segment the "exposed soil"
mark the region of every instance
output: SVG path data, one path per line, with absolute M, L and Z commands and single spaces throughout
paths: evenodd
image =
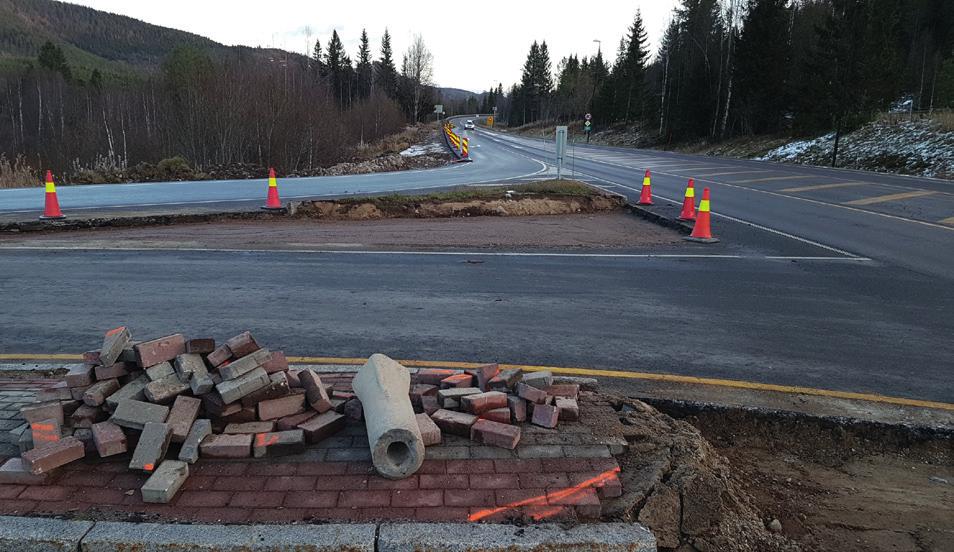
M 361 221 L 326 221 L 277 219 L 245 221 L 239 220 L 137 228 L 102 228 L 62 233 L 0 234 L 0 245 L 64 246 L 103 249 L 114 247 L 265 249 L 340 249 L 397 247 L 408 248 L 567 248 L 608 249 L 672 246 L 683 243 L 679 234 L 619 211 L 607 213 L 555 216 L 442 218 L 438 219 L 385 219 Z
M 637 520 L 653 529 L 663 550 L 675 549 L 681 552 L 719 550 L 894 551 L 954 551 L 954 435 L 951 431 L 739 408 L 711 407 L 668 401 L 654 401 L 666 414 L 640 401 L 616 399 L 610 402 L 618 409 L 616 427 L 630 443 L 628 455 L 619 457 L 625 493 L 617 502 L 615 516 L 625 520 Z
M 136 216 L 95 219 L 71 219 L 53 224 L 28 222 L 0 225 L 0 242 L 6 245 L 63 246 L 96 249 L 140 247 L 164 248 L 293 249 L 338 248 L 456 248 L 609 249 L 672 246 L 683 243 L 678 232 L 647 221 L 644 212 L 626 213 L 624 199 L 575 181 L 543 181 L 504 187 L 469 187 L 418 196 L 397 194 L 323 201 L 290 202 L 287 214 L 261 211 L 226 213 Z
M 580 213 L 596 213 L 621 209 L 624 200 L 616 196 L 596 196 L 588 197 L 566 196 L 544 196 L 540 197 L 520 197 L 496 199 L 465 199 L 458 201 L 439 200 L 384 202 L 374 199 L 359 202 L 311 201 L 290 204 L 290 215 L 328 220 L 370 220 L 388 218 L 440 218 L 486 216 L 510 217 L 519 216 L 560 215 Z

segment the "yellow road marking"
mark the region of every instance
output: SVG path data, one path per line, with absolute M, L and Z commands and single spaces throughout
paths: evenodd
M 800 176 L 792 176 L 770 177 L 745 180 L 733 182 L 733 184 L 739 184 L 760 183 L 774 181 L 796 180 L 801 179 L 809 179 L 814 178 L 811 176 L 802 175 Z
M 499 363 L 501 370 L 518 369 L 525 371 L 550 371 L 556 374 L 641 380 L 700 385 L 760 391 L 770 391 L 791 394 L 799 394 L 841 399 L 853 400 L 954 411 L 954 404 L 865 393 L 850 392 L 806 387 L 759 383 L 748 381 L 665 374 L 568 367 L 542 366 Z M 361 366 L 366 362 L 367 358 L 339 357 L 304 357 L 288 356 L 288 362 L 294 364 L 320 364 Z M 435 368 L 474 369 L 487 363 L 450 361 L 398 360 L 404 366 L 419 368 Z M 82 360 L 82 355 L 68 354 L 0 354 L 0 360 Z
M 567 367 L 540 366 L 499 363 L 501 370 L 518 369 L 526 371 L 550 371 L 557 374 L 655 381 L 723 387 L 761 391 L 769 391 L 873 402 L 954 411 L 954 404 L 886 396 L 875 394 L 850 392 L 795 386 L 768 384 L 747 381 L 662 374 Z M 398 360 L 405 366 L 421 368 L 438 368 L 471 369 L 481 366 L 486 363 L 443 361 Z M 363 365 L 367 360 L 362 358 L 311 357 L 287 357 L 290 363 L 315 364 Z
M 724 167 L 714 166 L 708 167 L 690 167 L 681 169 L 675 168 L 670 168 L 665 170 L 682 172 L 691 171 L 696 171 L 709 170 L 718 169 Z
M 916 191 L 878 196 L 845 202 L 846 205 L 859 205 L 859 206 L 876 204 L 886 202 L 927 196 L 936 194 L 938 192 L 922 190 L 923 191 Z
M 0 360 L 76 360 L 83 361 L 83 355 L 70 354 L 0 354 Z
M 773 171 L 759 170 L 753 171 L 741 171 L 725 172 L 705 174 L 700 174 L 699 177 L 707 177 L 726 176 L 730 175 L 751 174 L 756 174 L 761 173 L 772 172 Z
M 949 217 L 938 222 L 942 224 L 954 225 L 954 217 Z
M 864 185 L 873 183 L 857 181 L 852 182 L 846 182 L 829 184 L 815 185 L 791 188 L 783 189 L 779 191 L 781 192 L 793 193 L 809 191 L 831 189 Z

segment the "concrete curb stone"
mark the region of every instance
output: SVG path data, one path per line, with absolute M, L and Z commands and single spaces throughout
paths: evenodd
M 212 550 L 226 552 L 462 552 L 474 550 L 485 552 L 513 552 L 539 550 L 626 552 L 656 552 L 656 541 L 650 531 L 638 524 L 617 523 L 581 525 L 566 529 L 555 523 L 524 527 L 492 524 L 416 523 L 293 525 L 205 525 L 72 521 L 47 518 L 0 516 L 0 550 L 15 550 L 19 552 L 116 552 L 122 550 L 134 550 L 138 552 L 167 552 L 193 550 Z
M 94 526 L 94 522 L 80 521 L 67 521 L 55 519 L 4 516 L 0 516 L 0 550 L 15 550 L 19 552 L 54 552 L 79 550 L 81 540 Z
M 103 522 L 96 524 L 82 540 L 81 552 L 115 552 L 119 550 L 134 550 L 138 552 L 165 552 L 191 550 L 211 550 L 227 552 L 374 552 L 375 546 L 376 524 L 270 525 L 229 526 L 217 525 L 181 525 L 138 523 Z
M 645 528 L 638 524 L 615 523 L 592 525 L 579 525 L 565 530 L 555 524 L 521 527 L 509 525 L 474 524 L 382 524 L 379 528 L 377 552 L 465 552 L 476 550 L 483 552 L 509 552 L 547 550 L 559 550 L 563 552 L 579 552 L 597 550 L 604 552 L 656 552 L 656 542 L 654 536 Z

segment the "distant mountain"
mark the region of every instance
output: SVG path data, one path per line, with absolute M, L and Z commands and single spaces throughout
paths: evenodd
M 129 17 L 96 10 L 82 6 L 49 0 L 0 0 L 0 63 L 8 65 L 32 62 L 45 42 L 50 41 L 62 47 L 74 74 L 85 79 L 94 68 L 109 76 L 128 76 L 145 73 L 159 67 L 168 54 L 178 46 L 192 46 L 205 51 L 214 57 L 230 55 L 253 55 L 265 57 L 299 56 L 273 50 L 242 47 L 229 47 L 195 34 L 154 25 Z
M 484 93 L 478 93 L 466 90 L 455 88 L 437 88 L 438 91 L 443 101 L 447 103 L 465 101 L 472 97 L 476 97 L 479 101 L 483 97 Z

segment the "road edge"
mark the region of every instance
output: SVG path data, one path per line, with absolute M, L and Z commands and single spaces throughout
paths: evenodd
M 589 524 L 565 528 L 557 524 L 544 524 L 524 527 L 491 524 L 414 523 L 291 525 L 220 525 L 74 521 L 51 518 L 0 516 L 0 546 L 5 550 L 111 552 L 118 550 L 135 550 L 143 552 L 156 552 L 172 550 L 217 550 L 225 552 L 335 552 L 339 551 L 362 552 L 447 552 L 478 549 L 489 552 L 524 551 L 547 549 L 581 552 L 599 549 L 608 552 L 655 552 L 657 539 L 643 525 L 624 523 Z

